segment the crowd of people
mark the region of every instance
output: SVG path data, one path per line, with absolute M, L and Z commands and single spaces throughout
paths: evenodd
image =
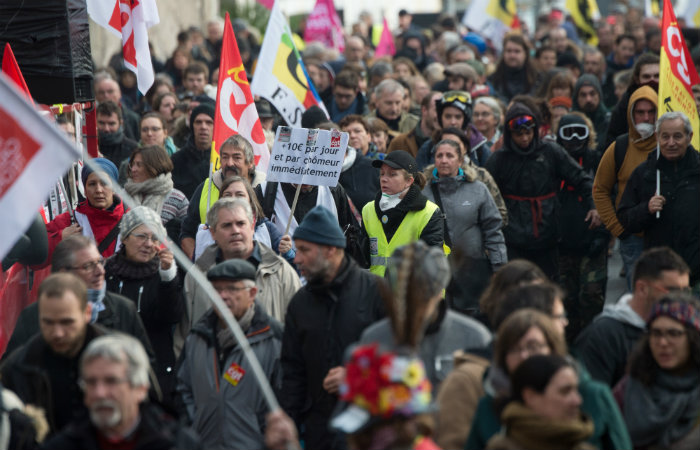
M 45 260 L 31 262 L 31 270 L 51 270 L 39 283 L 37 301 L 21 311 L 0 363 L 0 449 L 195 449 L 440 449 L 700 449 L 700 155 L 690 142 L 697 131 L 683 112 L 660 113 L 659 84 L 660 20 L 621 6 L 596 23 L 597 46 L 588 45 L 569 17 L 557 8 L 504 36 L 501 48 L 447 14 L 425 29 L 414 24 L 410 12 L 400 11 L 395 56 L 374 57 L 374 23 L 368 13 L 352 26 L 342 54 L 319 43 L 298 41 L 306 69 L 326 108 L 309 107 L 302 116 L 302 127 L 348 132 L 349 141 L 337 187 L 271 182 L 256 165 L 252 144 L 240 135 L 229 136 L 220 146 L 221 169 L 209 174 L 223 24 L 219 19 L 177 34 L 178 47 L 164 64 L 154 58 L 155 82 L 146 95 L 140 95 L 120 53 L 94 72 L 99 157 L 81 171 L 77 207 L 31 229 L 33 258 L 45 247 Z M 254 78 L 261 33 L 237 17 L 232 23 L 248 78 Z M 618 299 L 606 298 L 609 257 L 619 250 L 628 292 Z M 270 149 L 283 119 L 268 100 L 257 98 L 256 106 Z M 248 340 L 239 342 L 195 275 L 204 273 Z M 259 376 L 271 387 L 282 409 L 271 410 Z M 175 245 L 195 264 L 185 268 L 173 259 Z M 244 355 L 248 345 L 260 364 L 259 372 Z M 127 205 L 116 191 L 120 185 L 136 203 Z M 75 132 L 68 116 L 56 120 L 69 133 Z M 695 67 L 700 67 L 699 46 L 690 49 Z M 700 111 L 700 86 L 692 87 Z

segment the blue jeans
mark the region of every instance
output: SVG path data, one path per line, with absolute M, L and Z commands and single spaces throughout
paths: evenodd
M 628 291 L 633 292 L 632 283 L 634 264 L 641 254 L 644 248 L 644 242 L 643 238 L 635 235 L 631 235 L 625 239 L 620 241 L 620 253 L 626 273 L 626 278 Z

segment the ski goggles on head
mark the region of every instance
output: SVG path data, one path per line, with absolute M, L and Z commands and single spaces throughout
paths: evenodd
M 460 102 L 468 105 L 472 103 L 471 95 L 466 92 L 460 92 L 458 93 L 448 93 L 443 97 L 442 102 L 443 104 L 447 103 Z
M 568 124 L 560 127 L 559 132 L 559 137 L 564 140 L 567 141 L 575 139 L 583 140 L 589 137 L 590 131 L 587 125 L 579 124 Z
M 509 130 L 513 131 L 532 130 L 537 126 L 533 117 L 529 115 L 522 115 L 524 116 L 519 116 L 508 121 L 508 126 Z

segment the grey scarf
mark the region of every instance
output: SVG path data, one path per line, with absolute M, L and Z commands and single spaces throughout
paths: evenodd
M 634 447 L 641 447 L 653 444 L 659 445 L 665 448 L 685 437 L 697 425 L 700 412 L 700 375 L 696 370 L 683 376 L 673 376 L 660 369 L 652 386 L 646 386 L 634 378 L 630 377 L 624 394 L 624 416 Z
M 173 183 L 171 173 L 166 173 L 139 183 L 135 182 L 129 178 L 124 187 L 127 193 L 131 195 L 139 205 L 148 207 L 155 211 L 160 215 L 166 197 L 173 190 Z
M 232 331 L 225 323 L 217 332 L 217 338 L 221 351 L 227 352 L 236 345 L 236 341 Z M 246 333 L 250 327 L 255 311 L 255 304 L 252 304 L 251 306 L 244 314 L 241 318 L 237 320 L 244 334 Z

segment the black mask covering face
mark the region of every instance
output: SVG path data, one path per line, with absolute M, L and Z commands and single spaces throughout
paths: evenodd
M 590 130 L 585 120 L 577 115 L 573 114 L 566 114 L 559 120 L 559 127 L 557 131 L 557 143 L 563 147 L 573 158 L 578 159 L 584 155 L 590 139 Z
M 117 131 L 112 133 L 108 133 L 100 131 L 98 133 L 98 145 L 111 146 L 117 145 L 121 143 L 124 137 L 123 129 L 121 126 Z

